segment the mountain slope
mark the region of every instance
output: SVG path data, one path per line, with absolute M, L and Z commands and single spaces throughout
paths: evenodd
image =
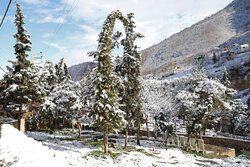
M 85 62 L 83 63 L 71 66 L 68 68 L 69 72 L 70 75 L 73 81 L 78 81 L 82 79 L 82 77 L 86 75 L 87 73 L 88 67 L 91 71 L 95 66 L 96 68 L 96 63 L 92 62 Z
M 144 76 L 149 74 L 157 76 L 168 75 L 174 73 L 181 72 L 190 68 L 193 64 L 193 57 L 198 54 L 205 53 L 213 49 L 214 47 L 219 45 L 238 35 L 246 33 L 250 28 L 250 0 L 234 0 L 233 2 L 223 9 L 215 14 L 191 26 L 176 34 L 175 34 L 159 43 L 142 51 L 142 56 L 141 71 Z M 250 43 L 249 39 L 243 42 Z M 246 34 L 248 37 L 249 33 Z

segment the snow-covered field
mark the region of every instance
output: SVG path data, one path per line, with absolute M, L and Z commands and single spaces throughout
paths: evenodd
M 109 156 L 99 157 L 88 155 L 91 151 L 97 150 L 101 150 L 101 146 L 95 146 L 84 144 L 87 142 L 74 140 L 70 141 L 62 140 L 59 138 L 72 137 L 72 135 L 51 134 L 38 132 L 29 132 L 25 134 L 8 125 L 2 125 L 2 136 L 0 140 L 0 167 L 6 167 L 10 166 L 15 167 L 66 167 L 70 166 L 75 167 L 108 167 L 112 166 L 123 167 L 123 166 L 130 167 L 134 166 L 139 167 L 166 167 L 170 166 L 181 167 L 209 166 L 238 167 L 243 167 L 250 166 L 250 159 L 243 157 L 220 159 L 208 159 L 196 156 L 192 154 L 186 154 L 180 149 L 175 148 L 167 149 L 159 146 L 163 144 L 154 141 L 144 140 L 141 141 L 141 146 L 136 146 L 133 138 L 130 139 L 129 146 L 138 149 L 144 150 L 143 152 L 135 151 L 121 151 L 111 148 L 110 149 L 120 154 L 117 158 L 112 158 Z M 119 138 L 112 138 L 116 145 L 123 145 L 123 139 Z M 83 139 L 88 136 L 83 135 Z

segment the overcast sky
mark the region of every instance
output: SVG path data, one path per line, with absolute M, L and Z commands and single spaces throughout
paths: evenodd
M 144 49 L 163 40 L 173 34 L 178 32 L 187 27 L 215 13 L 229 4 L 233 0 L 52 0 L 18 0 L 21 6 L 22 11 L 24 15 L 25 26 L 28 32 L 31 36 L 32 46 L 32 51 L 38 57 L 42 51 L 43 60 L 50 60 L 56 63 L 63 56 L 68 66 L 93 60 L 87 56 L 87 52 L 96 50 L 97 44 L 97 39 L 103 23 L 107 15 L 115 10 L 119 10 L 125 14 L 133 12 L 135 17 L 136 31 L 141 33 L 146 37 L 137 41 L 137 44 Z M 15 43 L 15 39 L 11 36 L 17 31 L 14 23 L 14 19 L 16 7 L 14 2 L 12 2 L 8 14 L 4 23 L 0 29 L 0 67 L 5 68 L 9 59 L 14 60 L 15 58 L 13 47 Z M 0 3 L 0 16 L 1 20 L 9 0 L 2 0 Z M 115 28 L 119 30 L 122 26 L 118 23 Z M 0 69 L 0 76 L 4 73 Z

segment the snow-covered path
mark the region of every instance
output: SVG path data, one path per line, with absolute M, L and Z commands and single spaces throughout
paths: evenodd
M 101 147 L 94 147 L 75 140 L 71 141 L 60 140 L 58 139 L 53 139 L 54 135 L 50 135 L 45 133 L 32 132 L 27 135 L 43 140 L 43 142 L 39 142 L 25 135 L 9 125 L 2 125 L 2 136 L 0 140 L 0 166 L 6 167 L 10 166 L 17 167 L 68 167 L 66 166 L 73 167 L 110 167 L 108 166 L 117 167 L 169 167 L 167 166 L 184 167 L 209 166 L 242 167 L 249 166 L 250 162 L 247 158 L 228 158 L 224 160 L 216 159 L 211 160 L 200 157 L 197 157 L 191 154 L 185 154 L 179 149 L 166 149 L 157 147 L 159 143 L 146 140 L 141 141 L 142 146 L 136 148 L 142 148 L 150 154 L 146 154 L 134 151 L 128 152 L 122 152 L 121 155 L 114 159 L 108 156 L 104 158 L 91 156 L 85 156 L 90 152 L 94 150 L 101 150 Z M 119 139 L 114 139 L 117 143 L 122 144 L 123 140 Z M 133 145 L 133 141 L 128 144 Z

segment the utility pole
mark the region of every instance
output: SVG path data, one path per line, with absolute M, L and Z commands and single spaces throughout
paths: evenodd
M 33 53 L 32 51 L 31 60 L 32 64 L 34 64 L 36 59 L 42 59 L 43 56 L 42 55 L 38 57 L 35 57 L 34 51 Z M 42 52 L 39 53 L 42 54 Z
M 205 55 L 200 55 L 194 58 L 197 62 L 198 64 L 198 70 L 200 73 L 201 67 L 201 61 L 204 59 Z

